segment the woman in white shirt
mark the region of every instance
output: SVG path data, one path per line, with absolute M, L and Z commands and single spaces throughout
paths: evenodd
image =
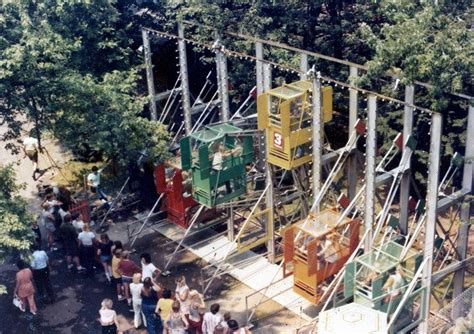
M 101 309 L 99 310 L 101 327 L 102 327 L 102 334 L 117 334 L 118 323 L 117 316 L 116 312 L 112 309 L 113 305 L 112 300 L 107 298 L 102 301 L 101 305 Z
M 78 239 L 81 255 L 81 260 L 86 268 L 86 272 L 88 276 L 93 276 L 93 266 L 95 258 L 94 244 L 95 242 L 95 233 L 91 232 L 88 224 L 84 224 L 82 232 L 78 234 Z
M 143 287 L 143 283 L 141 283 L 141 279 L 142 275 L 139 273 L 133 274 L 133 280 L 129 287 L 131 292 L 133 309 L 134 313 L 134 325 L 136 329 L 140 327 L 142 322 L 142 315 L 143 317 L 143 322 L 146 327 L 146 320 L 142 313 L 142 301 L 141 292 Z
M 186 283 L 186 280 L 184 276 L 179 276 L 176 281 L 177 285 L 175 292 L 176 292 L 176 298 L 180 303 L 180 310 L 184 315 L 188 315 L 189 313 L 189 307 L 190 303 L 189 296 L 189 288 Z

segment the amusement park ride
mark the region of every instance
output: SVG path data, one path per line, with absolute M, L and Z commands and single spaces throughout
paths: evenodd
M 256 57 L 224 49 L 219 41 L 208 44 L 184 37 L 184 23 L 179 23 L 178 35 L 147 29 L 143 29 L 144 47 L 151 109 L 156 111 L 150 44 L 150 36 L 177 40 L 180 69 L 179 83 L 184 117 L 184 135 L 179 129 L 175 136 L 180 144 L 179 154 L 155 169 L 156 190 L 162 194 L 161 210 L 167 212 L 168 221 L 186 230 L 176 249 L 186 244 L 185 239 L 191 233 L 213 229 L 205 222 L 220 214 L 227 223 L 227 247 L 217 262 L 208 265 L 217 269 L 205 282 L 204 294 L 216 277 L 223 274 L 222 267 L 232 266 L 227 261 L 239 254 L 252 253 L 255 258 L 264 258 L 273 278 L 260 292 L 263 297 L 276 282 L 291 284 L 277 294 L 289 294 L 305 300 L 305 310 L 318 309 L 309 318 L 308 325 L 299 331 L 315 332 L 320 319 L 319 332 L 330 333 L 321 325 L 330 309 L 347 309 L 349 305 L 359 305 L 361 319 L 372 311 L 384 315 L 385 322 L 379 332 L 407 332 L 417 328 L 420 333 L 428 333 L 433 307 L 432 297 L 442 303 L 437 285 L 449 279 L 444 298 L 452 285 L 454 298 L 463 291 L 466 268 L 473 259 L 466 254 L 470 211 L 469 202 L 465 200 L 472 190 L 472 159 L 474 147 L 474 107 L 468 109 L 465 160 L 457 152 L 446 175 L 439 181 L 442 118 L 440 114 L 414 105 L 414 86 L 406 86 L 404 100 L 360 88 L 354 83 L 363 66 L 280 44 L 229 33 L 233 37 L 256 42 Z M 189 42 L 216 53 L 217 88 L 220 99 L 209 101 L 203 112 L 211 105 L 220 105 L 220 121 L 203 124 L 204 116 L 193 120 L 187 70 L 186 46 Z M 256 61 L 257 99 L 248 98 L 235 114 L 230 112 L 228 92 L 227 56 Z M 430 145 L 426 202 L 414 187 L 410 173 L 411 156 L 417 149 L 413 122 L 423 122 L 422 116 L 430 122 Z M 325 126 L 338 116 L 333 112 L 335 96 L 343 94 L 345 88 L 349 91 L 349 137 L 345 146 L 333 150 L 324 133 Z M 389 148 L 380 149 L 390 138 L 377 132 L 377 108 L 387 105 L 403 106 L 403 132 L 393 137 Z M 346 83 L 308 69 L 308 56 L 348 67 L 350 77 Z M 263 46 L 280 48 L 301 54 L 301 67 L 297 69 L 263 59 Z M 301 79 L 272 89 L 271 66 L 289 72 L 298 73 Z M 455 189 L 452 180 L 461 168 L 464 172 L 461 188 Z M 439 220 L 439 216 L 449 210 L 456 212 L 448 224 Z M 261 299 L 253 306 L 248 322 L 262 303 Z M 455 309 L 456 316 L 462 316 L 467 310 Z M 212 234 L 205 242 L 212 242 Z

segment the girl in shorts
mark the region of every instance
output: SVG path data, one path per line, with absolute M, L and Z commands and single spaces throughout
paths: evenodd
M 97 253 L 103 266 L 106 278 L 109 284 L 111 283 L 112 271 L 111 265 L 112 255 L 112 250 L 113 242 L 111 241 L 106 233 L 100 234 L 100 239 L 97 245 Z

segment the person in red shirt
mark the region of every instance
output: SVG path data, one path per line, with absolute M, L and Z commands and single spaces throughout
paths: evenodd
M 129 285 L 133 280 L 133 275 L 136 273 L 141 273 L 141 269 L 136 263 L 129 259 L 130 251 L 123 251 L 121 255 L 122 258 L 118 265 L 118 271 L 121 275 L 122 283 L 124 287 L 124 291 L 129 307 L 131 307 L 131 302 L 132 302 Z

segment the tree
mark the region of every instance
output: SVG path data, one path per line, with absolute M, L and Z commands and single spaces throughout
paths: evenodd
M 165 127 L 160 123 L 151 121 L 141 116 L 146 99 L 137 95 L 137 87 L 138 76 L 136 71 L 124 72 L 115 71 L 105 74 L 101 80 L 97 80 L 91 75 L 84 76 L 74 73 L 64 77 L 64 87 L 67 87 L 62 96 L 53 102 L 58 105 L 53 107 L 61 111 L 52 127 L 56 136 L 68 147 L 72 147 L 78 143 L 86 144 L 90 147 L 101 150 L 108 156 L 116 160 L 124 165 L 129 161 L 137 159 L 141 151 L 146 150 L 149 157 L 156 161 L 166 158 L 167 146 L 169 137 Z
M 0 167 L 0 261 L 3 261 L 7 255 L 15 254 L 19 253 L 25 255 L 29 254 L 30 247 L 34 239 L 34 236 L 31 228 L 33 219 L 27 208 L 27 203 L 18 193 L 21 188 L 15 182 L 15 175 L 12 165 Z
M 143 114 L 144 100 L 139 91 L 137 84 L 141 79 L 133 65 L 136 61 L 131 48 L 133 40 L 126 37 L 131 24 L 124 24 L 122 14 L 109 2 L 72 4 L 61 0 L 51 0 L 44 2 L 33 2 L 9 3 L 2 7 L 0 25 L 0 102 L 0 123 L 6 122 L 10 127 L 5 139 L 19 138 L 26 122 L 33 122 L 39 141 L 44 131 L 51 131 L 71 149 L 80 144 L 87 144 L 126 165 L 128 159 L 135 159 L 139 151 L 147 149 L 154 158 L 166 155 L 167 130 L 162 126 L 149 121 Z M 115 25 L 120 25 L 122 29 L 115 29 Z

